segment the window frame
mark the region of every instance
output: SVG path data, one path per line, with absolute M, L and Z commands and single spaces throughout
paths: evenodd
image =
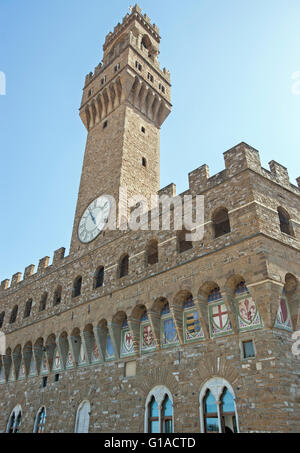
M 37 434 L 44 433 L 45 429 L 46 420 L 47 414 L 46 407 L 44 406 L 42 406 L 38 411 L 36 415 L 34 426 L 33 433 Z M 43 416 L 42 413 L 43 411 L 44 411 Z M 41 416 L 41 414 L 42 415 L 42 419 Z
M 10 415 L 8 420 L 6 429 L 6 433 L 18 433 L 20 432 L 20 428 L 22 421 L 22 409 L 21 405 L 17 405 L 13 410 Z M 13 418 L 13 422 L 11 425 L 12 417 L 15 417 Z M 11 430 L 12 428 L 12 432 Z
M 237 409 L 236 400 L 235 394 L 233 389 L 229 382 L 223 378 L 219 377 L 215 377 L 208 380 L 203 386 L 200 392 L 199 399 L 199 405 L 200 425 L 201 433 L 206 433 L 206 426 L 205 409 L 204 407 L 205 401 L 208 391 L 210 391 L 214 397 L 216 401 L 218 418 L 219 426 L 219 433 L 223 433 L 224 430 L 222 424 L 222 410 L 221 406 L 224 393 L 225 389 L 230 393 L 233 399 L 235 411 L 235 419 L 236 423 L 237 433 L 240 433 L 239 424 L 239 417 Z
M 174 433 L 174 404 L 172 395 L 168 388 L 162 385 L 160 385 L 153 388 L 149 393 L 146 399 L 145 406 L 144 433 L 151 433 L 150 424 L 150 404 L 153 398 L 154 398 L 158 406 L 159 420 L 159 428 L 160 434 L 164 433 L 164 427 L 162 422 L 163 420 L 162 414 L 164 402 L 167 396 L 170 399 L 172 407 L 172 433 Z M 153 420 L 156 421 L 158 420 Z

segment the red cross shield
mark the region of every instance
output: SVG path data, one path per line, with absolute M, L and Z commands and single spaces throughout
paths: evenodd
M 212 308 L 212 317 L 214 322 L 218 328 L 222 330 L 226 325 L 228 321 L 228 313 L 225 304 L 221 304 Z

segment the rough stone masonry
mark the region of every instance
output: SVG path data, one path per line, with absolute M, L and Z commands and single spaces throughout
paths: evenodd
M 176 196 L 175 184 L 159 190 L 160 128 L 171 111 L 170 72 L 161 69 L 158 60 L 160 39 L 159 30 L 136 5 L 106 38 L 102 62 L 86 78 L 80 110 L 80 115 L 88 133 L 69 256 L 63 248 L 55 251 L 51 265 L 49 257 L 41 258 L 36 272 L 33 265 L 0 284 L 0 329 L 6 333 L 6 350 L 0 358 L 0 432 L 151 432 L 156 429 L 160 432 L 299 432 L 300 375 L 299 358 L 292 353 L 292 335 L 299 327 L 300 277 L 300 177 L 297 186 L 290 182 L 287 169 L 273 161 L 269 170 L 262 168 L 258 151 L 245 143 L 241 143 L 224 153 L 225 169 L 212 177 L 206 164 L 189 174 L 189 189 L 184 195 L 205 195 L 204 240 L 190 244 L 177 231 L 103 231 L 90 243 L 82 243 L 78 236 L 79 223 L 88 206 L 101 195 L 108 194 L 118 199 L 120 187 L 127 187 L 129 195 L 142 194 L 149 200 L 153 193 Z

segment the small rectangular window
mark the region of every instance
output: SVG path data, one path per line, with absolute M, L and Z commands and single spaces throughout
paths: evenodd
M 108 121 L 106 121 L 108 120 L 104 121 L 103 125 L 103 129 L 107 128 Z
M 59 374 L 55 374 L 54 379 L 54 381 L 55 383 L 59 381 L 59 377 L 60 375 Z
M 250 340 L 242 343 L 243 349 L 243 355 L 244 359 L 250 358 L 254 358 L 255 356 L 254 344 L 252 340 Z
M 104 85 L 106 81 L 106 76 L 104 76 L 101 80 L 101 85 Z
M 117 72 L 120 70 L 120 63 L 119 63 L 114 67 L 114 71 Z
M 160 82 L 159 86 L 159 90 L 163 92 L 161 93 L 165 93 L 165 88 Z
M 45 388 L 47 386 L 47 382 L 48 378 L 46 375 L 44 378 L 43 376 L 42 383 L 42 388 Z
M 146 132 L 145 127 L 142 126 L 141 129 L 141 130 L 144 134 Z
M 142 71 L 142 66 L 137 60 L 135 63 L 136 68 L 140 71 Z
M 148 72 L 148 76 L 147 76 L 149 81 L 153 83 L 154 82 L 154 78 L 152 74 Z

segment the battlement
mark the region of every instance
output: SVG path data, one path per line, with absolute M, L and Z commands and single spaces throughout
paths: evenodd
M 165 68 L 161 69 L 157 57 L 159 53 L 159 45 L 160 41 L 159 30 L 155 24 L 151 24 L 150 18 L 145 14 L 143 16 L 141 8 L 136 4 L 132 9 L 131 13 L 126 15 L 123 19 L 122 23 L 118 23 L 113 32 L 107 34 L 103 48 L 104 53 L 103 60 L 94 68 L 94 72 L 87 73 L 85 80 L 85 89 L 98 76 L 103 73 L 113 60 L 118 57 L 125 47 L 129 45 L 138 49 L 142 56 L 151 63 L 164 79 L 170 83 L 170 72 Z M 149 49 L 142 45 L 144 35 L 147 34 L 148 43 L 151 50 L 152 58 L 149 57 Z M 137 23 L 139 27 L 138 30 Z
M 300 197 L 300 177 L 297 178 L 297 186 L 292 184 L 289 179 L 288 170 L 280 164 L 274 161 L 269 162 L 270 170 L 262 168 L 259 153 L 256 149 L 243 142 L 242 142 L 224 153 L 225 169 L 210 177 L 209 166 L 205 164 L 189 173 L 189 190 L 178 196 L 183 196 L 187 194 L 200 194 L 212 189 L 222 183 L 248 169 L 277 184 Z M 47 256 L 40 259 L 36 273 L 34 273 L 35 267 L 33 264 L 26 267 L 22 278 L 22 273 L 18 272 L 12 276 L 11 281 L 8 278 L 2 281 L 0 287 L 0 293 L 17 287 L 27 280 L 33 279 L 40 276 L 46 271 L 52 270 L 66 263 L 65 248 L 60 248 L 54 252 L 52 264 L 49 266 L 50 258 Z M 176 197 L 176 185 L 172 183 L 158 191 L 159 196 L 165 195 L 172 197 Z
M 0 293 L 7 290 L 13 289 L 21 285 L 26 281 L 29 281 L 38 277 L 42 275 L 45 271 L 49 271 L 58 266 L 64 263 L 65 255 L 65 248 L 60 248 L 54 252 L 53 257 L 52 263 L 53 264 L 49 265 L 50 261 L 50 257 L 47 256 L 40 259 L 38 266 L 36 274 L 35 271 L 35 265 L 32 264 L 26 267 L 22 275 L 22 272 L 18 272 L 12 276 L 11 280 L 7 279 L 3 280 L 0 285 Z
M 124 30 L 133 20 L 137 20 L 152 36 L 159 44 L 160 41 L 159 30 L 155 23 L 152 24 L 150 18 L 145 14 L 143 15 L 140 7 L 136 4 L 135 6 L 131 8 L 131 13 L 126 15 L 123 19 L 122 23 L 118 23 L 115 27 L 113 32 L 108 33 L 103 48 L 104 51 L 109 47 L 114 40 L 117 39 Z
M 261 166 L 260 156 L 258 151 L 244 142 L 242 142 L 224 153 L 225 169 L 217 174 L 210 177 L 208 165 L 203 165 L 189 173 L 189 187 L 192 193 L 198 194 L 214 187 L 222 183 L 237 174 L 246 169 L 249 169 L 293 192 L 297 195 L 300 195 L 300 177 L 296 179 L 298 186 L 293 185 L 290 181 L 287 169 L 275 161 L 271 161 L 269 165 L 270 170 L 267 170 Z

